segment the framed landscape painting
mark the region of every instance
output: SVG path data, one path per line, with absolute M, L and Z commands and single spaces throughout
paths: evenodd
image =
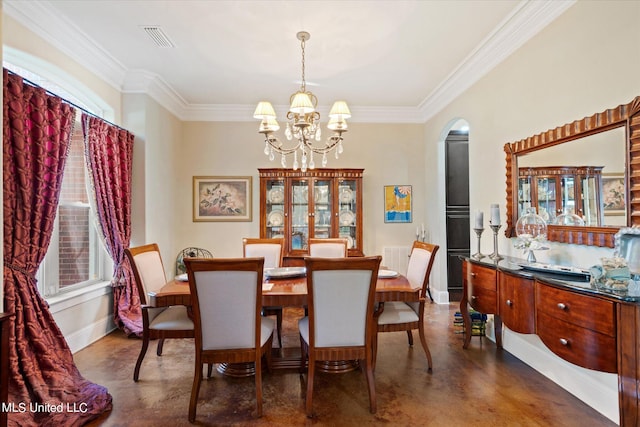
M 411 185 L 386 185 L 384 188 L 384 223 L 412 223 L 412 189 Z
M 625 182 L 623 173 L 602 174 L 602 201 L 604 213 L 606 215 L 624 215 L 626 207 L 625 192 Z
M 193 222 L 208 221 L 252 221 L 252 177 L 228 177 L 193 176 Z

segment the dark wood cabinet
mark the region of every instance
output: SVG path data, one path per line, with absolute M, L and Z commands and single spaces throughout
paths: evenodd
M 285 262 L 290 265 L 295 264 L 296 260 L 308 254 L 308 238 L 343 238 L 348 241 L 348 256 L 363 256 L 362 243 L 362 185 L 363 169 L 322 169 L 303 171 L 287 169 L 259 169 L 260 183 L 260 237 L 265 238 L 283 237 L 285 241 Z
M 557 355 L 566 360 L 579 366 L 600 371 L 613 373 L 617 373 L 616 350 L 616 306 L 613 302 L 601 298 L 577 294 L 567 290 L 556 288 L 538 281 L 535 285 L 536 296 L 535 303 L 537 334 L 546 346 Z
M 498 271 L 498 293 L 499 297 L 498 312 L 504 325 L 515 332 L 526 334 L 530 334 L 535 332 L 535 326 L 534 311 L 530 309 L 534 304 L 534 281 L 529 279 L 525 279 L 502 271 Z
M 467 269 L 464 274 L 467 283 L 466 292 L 470 306 L 476 310 L 485 313 L 497 313 L 497 293 L 496 270 L 475 264 L 465 263 L 462 267 Z
M 620 426 L 637 426 L 640 421 L 640 327 L 640 297 L 609 294 L 591 289 L 586 282 L 584 287 L 545 275 L 510 269 L 513 259 L 498 263 L 477 261 L 467 258 L 463 259 L 464 291 L 460 306 L 466 330 L 471 330 L 469 306 L 486 314 L 494 314 L 496 345 L 501 348 L 502 323 L 515 332 L 526 334 L 536 334 L 550 351 L 564 360 L 585 368 L 619 375 Z M 472 334 L 465 334 L 463 347 L 468 348 Z

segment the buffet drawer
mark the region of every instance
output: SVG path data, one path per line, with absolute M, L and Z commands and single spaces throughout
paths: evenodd
M 466 261 L 467 298 L 470 305 L 476 310 L 483 313 L 497 313 L 497 293 L 496 270 L 491 268 L 483 267 Z
M 497 280 L 496 282 L 497 273 L 496 269 L 490 268 L 467 262 L 466 265 L 466 277 L 470 288 L 484 288 L 484 289 L 496 292 L 497 288 Z
M 578 327 L 583 328 L 604 334 L 614 338 L 616 334 L 616 325 L 615 304 L 611 301 L 605 300 L 600 298 L 579 294 L 575 292 L 559 289 L 536 281 L 536 300 L 535 304 L 537 313 L 542 313 L 555 318 L 572 324 Z
M 582 367 L 599 371 L 617 373 L 616 342 L 615 337 L 580 327 L 552 316 L 543 311 L 537 310 L 537 334 L 545 345 L 555 354 L 567 361 Z

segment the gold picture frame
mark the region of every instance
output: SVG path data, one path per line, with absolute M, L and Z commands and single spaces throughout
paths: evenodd
M 193 222 L 242 221 L 248 222 L 252 221 L 252 177 L 248 176 L 243 177 L 231 176 L 226 177 L 210 176 L 193 176 Z
M 602 203 L 604 215 L 610 216 L 619 215 L 624 215 L 626 208 L 625 179 L 624 173 L 607 173 L 602 175 Z

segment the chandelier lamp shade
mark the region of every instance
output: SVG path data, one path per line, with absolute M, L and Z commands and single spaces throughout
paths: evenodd
M 310 39 L 310 33 L 301 30 L 296 36 L 301 43 L 302 61 L 302 76 L 300 89 L 290 96 L 290 106 L 286 116 L 287 121 L 284 133 L 286 140 L 291 141 L 287 147 L 275 134 L 280 128 L 275 111 L 270 102 L 264 101 L 259 102 L 254 113 L 254 118 L 259 119 L 260 123 L 258 132 L 264 134 L 265 142 L 264 153 L 273 161 L 278 153 L 281 158 L 281 164 L 283 168 L 287 167 L 286 158 L 293 153 L 293 171 L 299 168 L 304 172 L 315 167 L 314 154 L 322 156 L 322 167 L 327 166 L 327 154 L 334 151 L 336 160 L 343 151 L 342 143 L 344 134 L 348 128 L 346 120 L 352 116 L 345 101 L 336 101 L 330 110 L 327 127 L 332 134 L 323 142 L 320 121 L 320 114 L 317 110 L 317 97 L 311 92 L 306 90 L 305 73 L 305 42 Z

